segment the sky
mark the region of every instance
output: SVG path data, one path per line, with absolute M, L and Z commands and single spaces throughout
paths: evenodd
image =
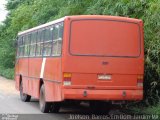
M 0 0 L 0 22 L 4 21 L 6 17 L 7 13 L 6 8 L 5 10 L 5 5 L 7 2 L 7 0 Z

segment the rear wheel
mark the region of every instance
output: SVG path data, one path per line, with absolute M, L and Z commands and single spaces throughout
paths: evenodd
M 46 113 L 48 113 L 49 112 L 51 107 L 51 103 L 47 102 L 46 103 L 45 96 L 45 92 L 44 85 L 42 85 L 40 89 L 40 95 L 39 104 L 41 112 Z
M 110 103 L 102 101 L 90 101 L 90 107 L 94 113 L 108 113 L 110 109 L 111 105 Z
M 23 90 L 23 82 L 21 80 L 20 87 L 20 97 L 23 102 L 29 102 L 31 98 L 31 96 L 24 93 Z
M 51 106 L 51 112 L 54 113 L 58 113 L 61 105 L 59 102 L 53 102 Z

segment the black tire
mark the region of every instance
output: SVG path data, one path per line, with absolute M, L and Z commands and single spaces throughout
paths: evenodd
M 21 80 L 20 85 L 20 97 L 23 102 L 29 102 L 31 98 L 31 96 L 24 93 L 23 90 L 23 82 Z
M 100 109 L 98 108 L 101 106 L 98 106 L 97 101 L 90 101 L 89 104 L 92 111 L 93 112 L 95 112 Z
M 105 102 L 101 101 L 90 101 L 90 107 L 93 113 L 108 113 L 110 110 L 110 103 Z
M 40 89 L 40 96 L 39 103 L 40 109 L 42 113 L 48 113 L 50 111 L 51 107 L 51 103 L 50 102 L 46 102 L 45 97 L 45 92 L 44 85 L 42 85 Z
M 60 102 L 53 102 L 51 106 L 51 112 L 54 113 L 58 113 L 60 108 L 61 104 Z

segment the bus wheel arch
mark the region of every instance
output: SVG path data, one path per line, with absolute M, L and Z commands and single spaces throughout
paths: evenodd
M 22 80 L 22 75 L 20 73 L 19 80 L 19 89 L 20 91 L 20 87 Z
M 39 89 L 40 91 L 41 87 L 44 83 L 43 79 L 41 77 L 40 79 L 40 85 Z
M 23 84 L 22 75 L 20 75 L 19 87 L 20 93 L 20 97 L 23 102 L 29 102 L 31 98 L 31 96 L 23 92 Z
M 55 101 L 51 102 L 47 102 L 45 99 L 45 94 L 46 96 L 45 89 L 45 85 L 43 79 L 40 79 L 40 84 L 39 99 L 39 105 L 41 112 L 46 113 L 50 112 L 55 113 L 59 112 L 60 106 L 60 102 L 53 102 Z
M 43 82 L 40 81 L 40 91 L 39 104 L 40 109 L 42 113 L 48 113 L 49 112 L 51 107 L 51 103 L 50 102 L 46 102 L 45 97 L 45 88 Z

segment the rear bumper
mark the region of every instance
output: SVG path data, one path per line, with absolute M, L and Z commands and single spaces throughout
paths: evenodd
M 93 90 L 77 89 L 64 89 L 63 94 L 64 99 L 81 100 L 142 100 L 143 98 L 143 90 Z

